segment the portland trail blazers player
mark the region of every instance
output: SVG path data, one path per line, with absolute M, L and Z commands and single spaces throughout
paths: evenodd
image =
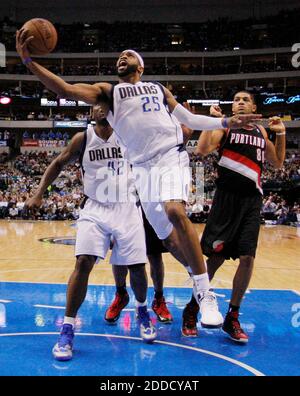
M 252 275 L 260 225 L 260 211 L 262 203 L 262 197 L 261 176 L 264 160 L 268 160 L 274 167 L 278 168 L 282 166 L 285 156 L 285 127 L 279 117 L 273 117 L 269 119 L 269 129 L 277 134 L 275 145 L 269 140 L 265 129 L 260 125 L 254 125 L 234 130 L 226 129 L 201 132 L 195 154 L 207 155 L 218 148 L 220 156 L 218 164 L 217 188 L 209 217 L 202 237 L 201 244 L 204 254 L 208 256 L 207 267 L 210 281 L 217 270 L 224 262 L 226 258 L 239 259 L 239 265 L 234 278 L 232 294 L 228 312 L 223 325 L 223 330 L 235 341 L 244 343 L 248 341 L 248 337 L 241 327 L 238 320 L 240 304 L 248 286 Z M 197 315 L 199 308 L 193 297 L 183 312 L 183 320 L 182 333 L 186 336 L 197 336 Z M 250 93 L 242 91 L 235 94 L 232 108 L 233 114 L 248 114 L 256 111 L 255 99 Z M 222 113 L 220 107 L 211 107 L 211 115 L 222 117 Z

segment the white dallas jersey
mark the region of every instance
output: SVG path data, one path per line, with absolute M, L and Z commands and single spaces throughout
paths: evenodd
M 112 108 L 108 115 L 107 119 L 117 135 L 121 145 L 126 148 L 126 154 L 131 164 L 143 163 L 156 156 L 157 154 L 166 152 L 170 149 L 183 143 L 183 136 L 181 127 L 177 119 L 168 110 L 162 85 L 156 82 L 144 82 L 140 81 L 135 84 L 125 83 L 117 84 L 112 91 L 113 95 Z
M 89 125 L 86 132 L 85 141 L 80 158 L 82 177 L 83 181 L 84 193 L 87 197 L 102 203 L 109 203 L 134 201 L 134 182 L 130 167 L 127 161 L 123 157 L 120 146 L 118 144 L 114 131 L 107 141 L 104 140 L 97 136 L 92 125 Z

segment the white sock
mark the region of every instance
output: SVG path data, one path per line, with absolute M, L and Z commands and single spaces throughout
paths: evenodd
M 185 268 L 190 276 L 193 277 L 193 272 L 191 267 L 189 266 L 185 266 Z M 207 271 L 207 265 L 205 260 L 204 259 L 204 263 L 206 271 Z
M 185 267 L 190 277 L 193 277 L 193 273 L 191 267 L 189 266 L 187 266 Z
M 65 316 L 64 319 L 63 324 L 71 324 L 73 327 L 74 329 L 75 325 L 75 318 L 71 317 L 69 317 Z
M 135 304 L 137 308 L 140 307 L 147 306 L 147 300 L 143 301 L 145 302 L 140 302 L 136 300 Z
M 199 275 L 193 275 L 194 287 L 194 295 L 196 292 L 197 296 L 195 296 L 195 297 L 198 302 L 199 299 L 199 295 L 200 297 L 210 289 L 210 284 L 208 276 L 208 275 L 207 271 L 206 273 Z

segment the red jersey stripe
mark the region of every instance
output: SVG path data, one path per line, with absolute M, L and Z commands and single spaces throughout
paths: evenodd
M 259 165 L 258 165 L 250 159 L 240 154 L 230 150 L 226 149 L 224 149 L 222 155 L 226 157 L 242 164 L 248 167 L 256 172 L 259 176 L 259 179 L 261 174 L 261 169 Z

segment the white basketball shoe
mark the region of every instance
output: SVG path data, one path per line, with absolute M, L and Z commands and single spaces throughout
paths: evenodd
M 220 328 L 223 324 L 224 319 L 222 315 L 219 311 L 217 299 L 215 293 L 211 291 L 208 291 L 201 296 L 199 301 L 201 317 L 201 323 L 202 327 L 207 328 Z

